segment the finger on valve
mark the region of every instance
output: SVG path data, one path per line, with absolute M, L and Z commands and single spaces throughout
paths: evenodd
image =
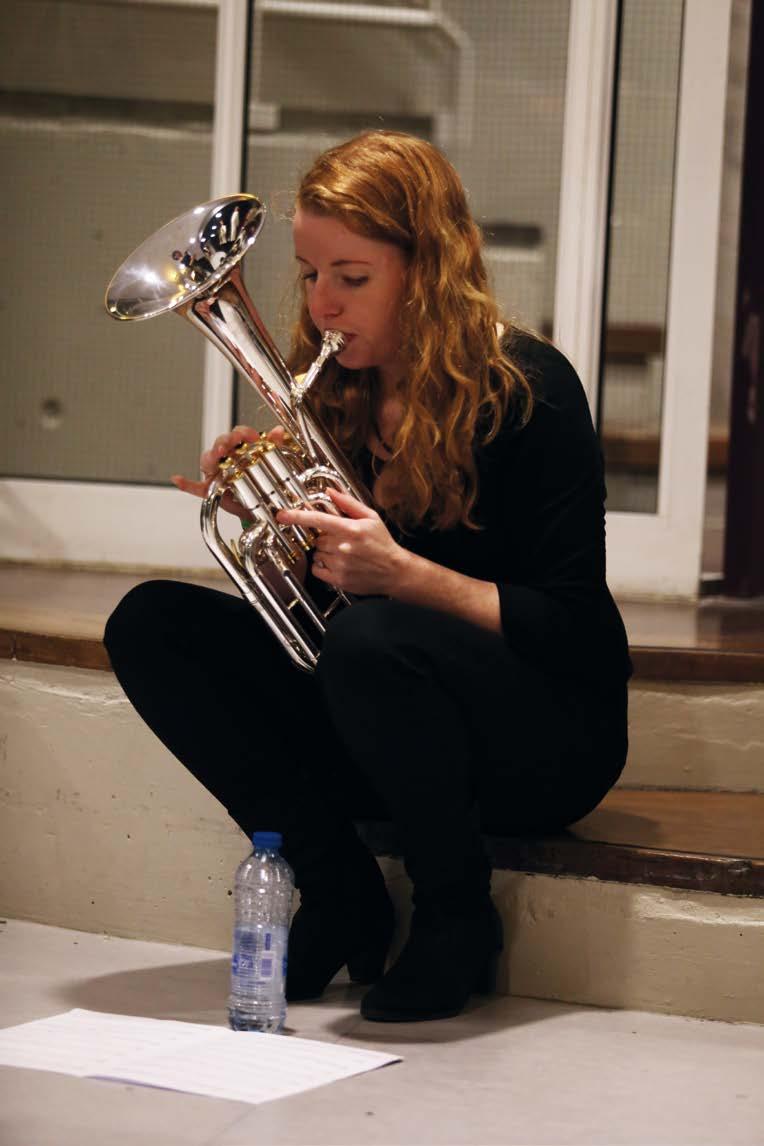
M 200 458 L 200 469 L 205 478 L 211 479 L 216 476 L 221 462 L 242 442 L 242 428 L 237 427 L 232 431 L 218 436 L 211 447 L 203 452 Z

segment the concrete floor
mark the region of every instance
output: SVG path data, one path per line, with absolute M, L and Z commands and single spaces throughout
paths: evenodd
M 287 1029 L 295 1035 L 393 1051 L 405 1061 L 297 1096 L 257 1106 L 168 1091 L 28 1070 L 0 1068 L 0 1142 L 5 1146 L 144 1146 L 257 1146 L 379 1143 L 385 1146 L 439 1144 L 453 1146 L 594 1144 L 760 1146 L 764 1140 L 764 1028 L 637 1012 L 611 1011 L 517 998 L 478 1001 L 459 1018 L 426 1024 L 388 1025 L 363 1022 L 357 1013 L 361 989 L 340 984 L 330 987 L 324 1002 L 290 1007 Z M 0 1025 L 6 1026 L 78 1008 L 217 1024 L 223 1023 L 228 969 L 225 952 L 134 941 L 13 921 L 0 925 Z

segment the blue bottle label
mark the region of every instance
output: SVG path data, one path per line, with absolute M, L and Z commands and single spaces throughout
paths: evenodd
M 234 934 L 234 943 L 231 966 L 232 975 L 240 984 L 269 983 L 278 975 L 286 976 L 286 960 L 285 941 L 283 947 L 279 942 L 279 936 L 272 930 L 263 928 L 252 930 L 244 928 L 236 928 Z
M 236 975 L 252 974 L 254 970 L 254 959 L 252 955 L 246 952 L 239 951 L 234 953 L 232 960 L 232 971 Z

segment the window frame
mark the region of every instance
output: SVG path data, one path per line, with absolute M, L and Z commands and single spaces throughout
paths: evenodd
M 721 191 L 731 0 L 684 0 L 669 272 L 657 508 L 655 514 L 607 511 L 608 583 L 620 596 L 696 598 L 700 590 Z M 566 352 L 581 375 L 593 415 L 598 406 L 599 358 L 603 317 L 605 231 L 614 80 L 615 1 L 594 5 L 587 0 L 572 0 L 555 308 L 555 341 Z
M 696 597 L 700 575 L 727 65 L 731 0 L 685 0 L 671 249 L 658 504 L 656 514 L 607 513 L 609 582 L 617 594 Z M 554 338 L 580 371 L 592 410 L 596 410 L 603 293 L 617 0 L 571 0 L 555 299 Z M 170 488 L 81 481 L 51 481 L 1 479 L 2 559 L 141 569 L 203 570 L 217 567 L 194 525 L 200 504 Z M 218 6 L 213 153 L 210 198 L 241 188 L 247 82 L 249 1 L 228 0 Z M 204 388 L 200 449 L 229 427 L 234 396 L 233 371 L 222 355 L 204 340 Z

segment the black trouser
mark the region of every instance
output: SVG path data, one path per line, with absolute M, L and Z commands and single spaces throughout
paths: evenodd
M 107 624 L 105 642 L 116 674 L 134 707 L 165 745 L 225 807 L 243 830 L 282 828 L 290 808 L 330 830 L 341 820 L 393 820 L 403 844 L 407 868 L 415 883 L 458 880 L 464 864 L 482 851 L 481 833 L 522 834 L 555 831 L 589 813 L 617 779 L 626 757 L 626 685 L 610 690 L 545 674 L 520 660 L 499 637 L 451 616 L 389 600 L 370 597 L 341 612 L 330 624 L 315 675 L 298 671 L 252 608 L 235 596 L 182 583 L 155 580 L 137 586 L 121 602 Z

